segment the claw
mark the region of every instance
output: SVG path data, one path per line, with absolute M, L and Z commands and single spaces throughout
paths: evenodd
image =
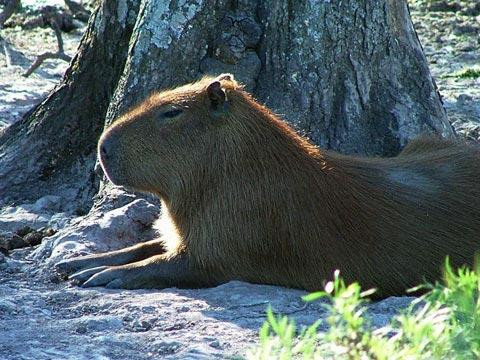
M 80 286 L 84 288 L 90 287 L 93 287 L 102 286 L 103 284 L 96 281 L 95 276 L 97 275 L 94 275 L 94 276 L 90 278 Z
M 108 268 L 108 266 L 99 266 L 101 267 L 97 267 L 84 270 L 75 273 L 71 275 L 68 279 L 80 284 L 83 283 L 96 274 L 99 273 Z
M 108 267 L 96 273 L 91 276 L 88 280 L 83 283 L 82 287 L 89 287 L 104 286 L 109 283 L 118 278 L 118 273 L 117 273 L 111 268 L 108 268 Z

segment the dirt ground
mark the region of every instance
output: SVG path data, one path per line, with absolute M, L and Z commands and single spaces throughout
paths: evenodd
M 480 140 L 480 75 L 480 33 L 480 3 L 476 0 L 458 1 L 422 0 L 420 1 L 410 1 L 413 22 L 420 39 L 432 73 L 444 102 L 450 120 L 457 132 L 470 139 Z M 477 77 L 462 76 L 467 70 L 477 70 Z M 462 9 L 458 11 L 448 10 L 456 8 Z
M 239 358 L 255 343 L 268 303 L 277 311 L 294 317 L 299 325 L 306 325 L 325 315 L 320 303 L 305 305 L 299 297 L 305 292 L 278 287 L 232 282 L 210 289 L 188 290 L 170 289 L 133 291 L 79 288 L 59 280 L 37 265 L 51 247 L 43 243 L 38 247 L 12 251 L 9 258 L 0 253 L 0 360 L 26 359 L 149 359 L 153 358 L 186 359 Z M 473 140 L 480 140 L 480 77 L 473 76 L 480 70 L 480 7 L 477 0 L 461 1 L 424 0 L 410 1 L 412 17 L 451 122 L 459 134 Z M 41 101 L 59 83 L 68 64 L 60 60 L 49 60 L 27 79 L 21 76 L 40 52 L 56 50 L 56 41 L 52 29 L 23 30 L 17 27 L 2 30 L 2 36 L 18 51 L 11 66 L 6 66 L 6 59 L 0 47 L 0 131 L 16 121 L 35 104 Z M 149 219 L 132 217 L 132 223 L 123 223 L 123 213 L 105 214 L 103 224 L 97 219 L 75 220 L 64 214 L 55 212 L 55 196 L 36 203 L 0 209 L 0 230 L 11 230 L 22 225 L 61 227 L 71 221 L 78 221 L 93 235 L 115 228 L 118 233 L 109 233 L 113 240 Z M 412 299 L 408 297 L 394 297 L 369 305 L 369 313 L 374 326 L 382 326 L 401 309 L 408 305 Z M 63 34 L 67 54 L 73 56 L 82 34 L 83 27 L 68 34 Z M 75 238 L 83 235 L 72 230 L 64 244 L 76 249 Z M 84 248 L 78 248 L 79 252 L 88 251 L 88 240 Z

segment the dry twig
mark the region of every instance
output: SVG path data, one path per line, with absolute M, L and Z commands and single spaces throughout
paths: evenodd
M 50 52 L 46 52 L 36 57 L 37 58 L 27 71 L 22 76 L 27 77 L 30 75 L 47 59 L 60 59 L 65 61 L 70 62 L 71 58 L 69 55 L 65 54 L 63 45 L 63 41 L 59 27 L 55 19 L 53 17 L 50 21 L 50 25 L 55 32 L 56 38 L 57 38 L 58 50 L 56 53 Z

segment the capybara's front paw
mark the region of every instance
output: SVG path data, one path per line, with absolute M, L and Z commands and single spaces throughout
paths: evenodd
M 55 264 L 54 268 L 57 273 L 64 278 L 67 278 L 70 274 L 78 272 L 81 270 L 97 266 L 94 259 L 89 256 L 83 256 L 85 257 L 80 257 L 69 259 L 63 260 Z
M 84 287 L 94 287 L 103 286 L 112 289 L 128 289 L 151 288 L 165 288 L 167 285 L 163 278 L 157 275 L 162 272 L 156 268 L 156 264 L 138 264 L 132 264 L 117 266 L 101 266 L 80 271 L 70 276 L 69 279 Z
M 96 267 L 83 270 L 77 272 L 69 276 L 68 279 L 73 281 L 75 283 L 81 285 L 85 283 L 88 280 L 94 275 L 108 268 L 108 266 L 98 266 L 100 267 Z
M 131 268 L 124 266 L 102 266 L 94 268 L 88 269 L 75 273 L 68 278 L 83 287 L 94 287 L 103 286 L 107 288 L 113 288 L 134 289 L 142 287 L 140 280 L 138 275 L 142 273 L 135 268 Z
M 127 270 L 122 267 L 105 267 L 104 269 L 96 268 L 100 271 L 89 272 L 96 269 L 89 269 L 82 272 L 83 273 L 90 272 L 88 278 L 84 283 L 83 281 L 82 287 L 91 287 L 104 286 L 107 288 L 117 288 L 132 289 L 137 287 L 129 285 L 128 284 L 129 275 Z

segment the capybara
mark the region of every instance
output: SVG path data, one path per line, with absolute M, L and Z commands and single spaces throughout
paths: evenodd
M 475 253 L 480 247 L 480 168 L 478 148 L 451 140 L 421 138 L 413 141 L 396 158 L 368 158 L 344 155 L 320 149 L 301 136 L 271 111 L 257 102 L 227 73 L 214 78 L 208 76 L 197 82 L 155 94 L 114 122 L 101 136 L 98 147 L 101 164 L 109 179 L 115 184 L 157 195 L 161 198 L 165 236 L 118 251 L 61 261 L 56 268 L 86 286 L 105 286 L 111 288 L 207 287 L 235 279 L 255 283 L 272 284 L 318 291 L 338 268 L 347 282 L 358 281 L 365 288 L 377 288 L 379 297 L 404 294 L 405 290 L 426 280 L 433 281 L 440 278 L 442 267 L 447 254 L 454 266 L 473 263 Z

